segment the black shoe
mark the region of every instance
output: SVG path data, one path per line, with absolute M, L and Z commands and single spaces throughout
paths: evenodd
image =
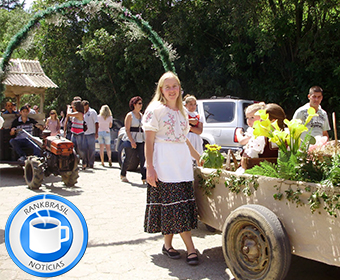
M 199 261 L 197 253 L 190 253 L 192 254 L 188 254 L 186 258 L 186 262 L 190 265 L 198 265 L 199 263 Z M 196 255 L 196 257 L 195 257 L 190 258 L 188 257 L 192 255 Z
M 165 245 L 163 245 L 162 252 L 162 253 L 166 255 L 170 258 L 172 259 L 176 259 L 180 258 L 180 253 L 178 251 L 171 247 L 167 250 L 165 247 Z M 170 251 L 171 250 L 173 251 Z

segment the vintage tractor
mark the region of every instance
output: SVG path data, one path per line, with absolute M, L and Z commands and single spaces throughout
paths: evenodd
M 24 176 L 27 184 L 30 189 L 38 189 L 41 185 L 44 176 L 48 176 L 52 174 L 56 175 L 61 175 L 63 181 L 66 186 L 71 187 L 75 185 L 79 176 L 78 173 L 78 158 L 75 152 L 73 143 L 60 135 L 54 136 L 50 136 L 50 131 L 43 131 L 42 140 L 38 137 L 33 136 L 26 131 L 22 130 L 30 141 L 41 149 L 42 157 L 34 156 L 29 156 L 25 162 L 24 171 Z

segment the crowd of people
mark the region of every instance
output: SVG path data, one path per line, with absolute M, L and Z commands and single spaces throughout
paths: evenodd
M 191 230 L 197 226 L 197 211 L 193 189 L 193 164 L 201 165 L 200 156 L 203 151 L 203 142 L 200 136 L 203 130 L 202 120 L 196 111 L 196 98 L 192 95 L 188 95 L 182 98 L 181 91 L 181 84 L 178 76 L 171 72 L 167 72 L 160 77 L 153 99 L 142 114 L 143 99 L 139 96 L 132 97 L 129 103 L 130 112 L 125 116 L 125 135 L 123 139 L 126 156 L 121 168 L 120 178 L 122 182 L 129 182 L 126 175 L 132 156 L 138 156 L 140 164 L 140 172 L 143 183 L 147 183 L 147 198 L 144 227 L 145 232 L 152 233 L 161 232 L 164 237 L 164 243 L 162 247 L 163 254 L 173 259 L 180 258 L 180 253 L 172 247 L 173 234 L 180 234 L 187 251 L 186 262 L 190 265 L 198 265 L 199 259 L 191 235 Z M 112 167 L 110 130 L 113 120 L 111 111 L 108 105 L 103 105 L 98 115 L 87 100 L 83 100 L 79 97 L 75 97 L 66 112 L 61 111 L 59 119 L 55 110 L 51 110 L 44 126 L 51 131 L 51 135 L 62 134 L 73 142 L 75 149 L 82 160 L 82 169 L 93 168 L 95 158 L 95 142 L 97 138 L 100 146 L 100 155 L 101 165 L 105 167 L 104 156 L 104 149 L 106 148 L 109 165 Z M 277 121 L 278 126 L 283 129 L 286 115 L 282 107 L 273 103 L 266 104 L 262 102 L 253 104 L 246 108 L 245 114 L 249 128 L 245 131 L 239 128 L 236 132 L 238 140 L 244 147 L 243 157 L 278 157 L 278 149 L 265 137 L 254 137 L 252 126 L 259 117 L 255 112 L 265 109 L 271 122 Z M 310 88 L 308 96 L 309 102 L 296 111 L 293 118 L 300 119 L 304 122 L 308 115 L 307 111 L 309 107 L 315 108 L 317 114 L 307 126 L 312 130 L 312 135 L 327 137 L 330 127 L 327 114 L 320 106 L 323 95 L 323 90 L 317 86 Z M 11 135 L 17 135 L 10 142 L 22 161 L 26 156 L 22 148 L 29 144 L 19 129 L 23 128 L 29 132 L 37 124 L 35 120 L 28 117 L 29 113 L 36 113 L 40 109 L 35 106 L 31 109 L 27 104 L 21 108 L 18 114 L 12 102 L 6 102 L 6 110 L 2 114 L 16 114 L 20 116 L 12 123 Z M 34 150 L 35 155 L 40 151 Z
M 89 102 L 77 96 L 67 108 L 67 112 L 61 111 L 59 118 L 56 110 L 50 110 L 49 115 L 46 119 L 44 125 L 38 125 L 34 117 L 28 116 L 31 114 L 39 114 L 39 107 L 35 104 L 32 109 L 30 104 L 26 103 L 18 112 L 14 103 L 10 101 L 6 102 L 5 110 L 1 114 L 13 114 L 17 116 L 11 125 L 10 134 L 13 138 L 9 141 L 14 150 L 19 156 L 18 161 L 23 162 L 27 159 L 26 148 L 32 148 L 34 155 L 40 156 L 40 150 L 26 138 L 25 134 L 22 129 L 32 134 L 34 127 L 50 130 L 50 136 L 62 135 L 74 143 L 75 150 L 82 161 L 82 169 L 93 168 L 95 159 L 95 142 L 97 137 L 101 148 L 100 154 L 103 167 L 104 165 L 104 150 L 102 145 L 106 144 L 110 166 L 112 166 L 110 143 L 111 143 L 110 134 L 110 129 L 112 125 L 112 114 L 108 105 L 103 105 L 102 109 L 99 116 L 94 109 L 90 108 Z M 99 131 L 108 134 L 99 136 Z M 2 120 L 1 127 L 3 123 L 3 118 L 1 117 Z

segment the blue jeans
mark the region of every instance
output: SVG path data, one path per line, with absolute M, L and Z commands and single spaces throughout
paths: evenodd
M 74 148 L 77 154 L 79 154 L 80 157 L 83 161 L 83 165 L 84 163 L 85 152 L 84 147 L 84 133 L 78 134 L 76 134 L 72 133 L 71 140 L 73 142 L 74 146 Z
M 126 176 L 127 169 L 129 165 L 130 161 L 132 157 L 137 156 L 139 157 L 140 167 L 140 171 L 142 176 L 142 180 L 146 180 L 146 169 L 144 165 L 145 164 L 145 160 L 144 147 L 145 143 L 136 143 L 137 145 L 136 149 L 131 148 L 131 144 L 129 141 L 125 141 L 127 142 L 123 144 L 125 148 L 126 157 L 122 165 L 121 172 L 121 176 Z
M 84 142 L 84 150 L 85 154 L 83 160 L 83 164 L 85 164 L 88 166 L 92 166 L 94 165 L 95 157 L 95 133 L 87 135 L 85 133 Z
M 41 152 L 40 148 L 39 148 L 27 139 L 26 138 L 20 139 L 16 139 L 14 138 L 9 141 L 11 145 L 15 151 L 19 156 L 19 157 L 24 156 L 26 156 L 26 154 L 23 149 L 24 148 L 29 148 L 33 149 L 33 154 L 37 156 L 41 156 Z

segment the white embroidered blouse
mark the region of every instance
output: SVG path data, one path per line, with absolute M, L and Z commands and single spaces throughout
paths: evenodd
M 147 108 L 144 114 L 142 121 L 144 131 L 152 131 L 156 132 L 153 156 L 153 164 L 159 180 L 163 182 L 172 183 L 193 181 L 193 172 L 192 161 L 189 148 L 185 142 L 190 128 L 188 118 L 188 116 L 183 116 L 179 110 L 173 110 L 160 102 L 152 102 Z
M 188 120 L 188 116 L 184 117 L 180 111 L 171 109 L 165 105 L 160 102 L 152 102 L 147 108 L 142 120 L 143 126 L 143 131 L 155 131 L 156 135 L 155 142 L 185 142 L 188 133 L 190 128 Z

